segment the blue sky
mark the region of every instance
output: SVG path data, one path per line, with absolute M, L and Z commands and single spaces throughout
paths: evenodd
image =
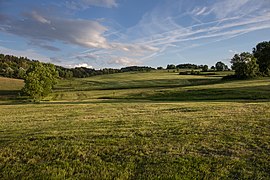
M 134 65 L 145 65 L 155 67 L 171 64 L 192 63 L 213 65 L 220 60 L 229 65 L 230 58 L 236 53 L 246 51 L 250 52 L 257 43 L 270 40 L 270 0 L 264 0 L 136 0 L 22 0 L 0 0 L 0 53 L 24 56 L 45 62 L 49 62 L 67 67 L 73 67 L 80 66 L 98 68 L 112 67 L 116 68 Z

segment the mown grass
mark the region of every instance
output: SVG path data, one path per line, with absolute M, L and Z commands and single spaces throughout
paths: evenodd
M 127 73 L 61 81 L 47 100 L 39 103 L 30 103 L 18 104 L 2 100 L 0 106 L 0 179 L 148 179 L 270 179 L 270 115 L 269 88 L 270 82 L 268 78 L 242 81 L 221 81 L 221 76 L 180 76 L 175 73 L 163 71 L 146 73 Z
M 249 80 L 241 80 L 225 81 L 220 78 L 228 75 L 223 72 L 211 76 L 205 75 L 177 75 L 179 73 L 162 71 L 153 71 L 155 72 L 141 73 L 127 73 L 99 76 L 81 79 L 61 81 L 57 86 L 54 92 L 47 100 L 62 101 L 79 100 L 77 101 L 103 99 L 134 100 L 145 100 L 168 101 L 220 100 L 224 101 L 229 100 L 270 100 L 270 95 L 269 91 L 270 87 L 270 79 L 266 78 Z
M 17 97 L 21 89 L 24 85 L 24 84 L 23 80 L 14 79 L 8 78 L 0 77 L 0 100 L 4 100 L 13 99 Z
M 167 178 L 191 179 L 196 178 L 216 179 L 221 178 L 238 179 L 236 178 L 265 179 L 270 177 L 269 159 L 270 155 L 270 103 L 242 103 L 226 102 L 218 103 L 192 102 L 188 103 L 105 103 L 49 104 L 7 105 L 1 107 L 0 160 L 1 179 L 27 178 L 37 179 L 42 178 L 84 178 L 97 179 L 118 178 L 122 179 Z

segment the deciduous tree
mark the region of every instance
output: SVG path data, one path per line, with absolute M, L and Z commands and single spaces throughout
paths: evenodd
M 51 92 L 53 85 L 55 85 L 57 80 L 58 74 L 54 65 L 50 64 L 44 64 L 37 62 L 36 61 L 27 71 L 25 77 L 25 85 L 22 90 L 23 92 L 31 98 L 35 100 L 39 100 L 46 96 Z
M 235 75 L 239 78 L 247 78 L 256 77 L 259 73 L 259 66 L 257 63 L 257 59 L 251 54 L 247 52 L 244 52 L 239 55 L 240 54 L 235 54 L 233 58 L 231 60 L 232 65 L 232 69 L 235 70 Z
M 226 65 L 222 62 L 220 61 L 215 64 L 215 69 L 218 71 L 222 71 L 226 70 Z
M 261 75 L 270 76 L 270 41 L 268 42 L 265 41 L 265 42 L 258 43 L 256 47 L 253 50 L 254 57 L 257 58 L 257 62 L 259 65 L 260 72 L 263 74 Z

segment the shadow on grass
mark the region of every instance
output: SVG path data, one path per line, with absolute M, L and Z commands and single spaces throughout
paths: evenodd
M 229 100 L 236 100 L 234 101 L 241 100 L 270 100 L 270 86 L 268 85 L 266 86 L 255 86 L 251 87 L 229 88 L 212 88 L 208 89 L 190 90 L 177 90 L 179 91 L 170 90 L 157 92 L 153 94 L 141 93 L 135 94 L 131 94 L 128 96 L 132 99 L 142 99 L 156 101 L 201 101 L 216 100 L 220 101 Z
M 16 100 L 19 94 L 20 94 L 20 90 L 0 90 L 0 100 Z
M 201 79 L 166 79 L 144 80 L 132 80 L 121 82 L 112 81 L 106 82 L 107 83 L 97 81 L 95 82 L 91 81 L 87 82 L 81 82 L 81 84 L 76 86 L 81 88 L 71 87 L 64 87 L 66 86 L 58 87 L 54 88 L 55 91 L 80 91 L 101 90 L 117 90 L 134 89 L 155 88 L 169 88 L 184 87 L 189 86 L 208 85 L 221 83 L 225 83 L 219 79 L 211 79 L 207 78 L 203 75 Z M 90 87 L 93 86 L 95 87 Z
M 19 94 L 20 92 L 20 90 L 0 90 L 0 96 L 15 96 Z
M 57 104 L 68 105 L 85 104 L 108 103 L 144 103 L 173 102 L 177 101 L 182 102 L 209 102 L 213 101 L 224 102 L 248 102 L 266 102 L 270 101 L 270 85 L 265 85 L 263 86 L 242 87 L 232 88 L 219 88 L 197 89 L 185 90 L 175 89 L 161 90 L 157 91 L 136 93 L 137 94 L 131 93 L 124 97 L 113 97 L 115 96 L 100 97 L 96 99 L 92 99 L 90 100 L 84 99 L 76 101 L 44 101 L 36 103 L 21 99 L 14 99 L 11 101 L 4 101 L 0 102 L 0 105 L 28 104 Z M 208 80 L 201 85 L 202 81 L 194 81 L 198 83 L 195 85 L 183 85 L 183 87 L 190 86 L 208 85 L 209 84 L 229 83 L 233 81 L 223 81 L 219 80 L 211 81 Z M 5 94 L 12 94 L 14 95 L 20 91 L 0 91 L 0 93 Z

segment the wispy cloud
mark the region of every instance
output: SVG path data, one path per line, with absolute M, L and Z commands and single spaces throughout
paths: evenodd
M 108 8 L 117 7 L 117 3 L 116 0 L 69 0 L 65 1 L 67 7 L 73 9 L 85 9 L 90 7 L 93 6 L 103 7 Z
M 35 11 L 34 11 L 29 15 L 33 17 L 32 18 L 41 23 L 47 24 L 51 24 L 51 21 L 48 20 L 40 15 Z
M 113 65 L 128 66 L 132 66 L 141 64 L 136 60 L 131 58 L 125 57 L 121 57 L 118 56 L 111 58 L 111 60 L 107 63 Z
M 186 12 L 182 9 L 177 14 L 174 10 L 178 4 L 173 4 L 163 9 L 163 6 L 159 6 L 154 9 L 143 16 L 142 20 L 135 26 L 127 30 L 123 37 L 138 37 L 133 41 L 159 49 L 146 55 L 148 56 L 141 57 L 141 60 L 145 60 L 162 55 L 164 51 L 169 51 L 176 46 L 182 47 L 178 49 L 179 53 L 182 49 L 196 47 L 208 44 L 210 43 L 224 40 L 257 30 L 266 29 L 270 28 L 270 3 L 266 1 L 255 2 L 251 0 L 241 0 L 237 1 L 231 0 L 218 2 L 211 5 L 203 4 L 201 7 L 197 6 L 193 8 L 188 7 Z M 194 20 L 193 16 L 198 16 L 199 19 Z M 190 23 L 184 22 L 190 17 Z M 179 3 L 178 5 L 183 5 L 183 3 Z M 212 18 L 214 14 L 216 18 Z M 205 18 L 206 15 L 209 18 Z
M 231 50 L 230 48 L 229 52 L 233 54 L 238 54 L 239 52 L 235 50 Z
M 56 52 L 61 51 L 61 49 L 54 46 L 50 45 L 45 42 L 36 40 L 33 40 L 28 43 L 28 44 L 34 47 L 38 47 L 36 46 L 43 48 L 43 49 Z
M 204 15 L 208 15 L 211 11 L 212 10 L 209 11 L 207 7 L 198 7 L 196 8 L 190 13 L 193 14 L 196 16 Z
M 227 1 L 222 1 L 215 3 L 212 7 L 213 10 L 217 17 L 218 18 L 222 18 L 230 16 L 241 15 L 247 14 L 253 11 L 258 10 L 259 7 L 264 4 L 264 0 L 260 1 L 260 2 L 252 0 L 236 0 L 238 1 L 232 0 L 225 0 Z

